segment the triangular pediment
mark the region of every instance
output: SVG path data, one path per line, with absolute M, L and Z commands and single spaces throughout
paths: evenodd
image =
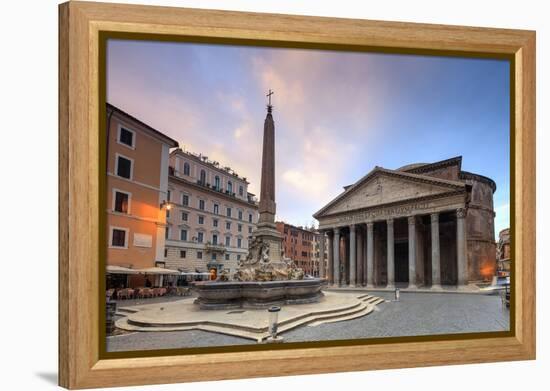
M 359 209 L 367 208 L 426 197 L 435 196 L 457 191 L 465 188 L 465 184 L 460 182 L 450 181 L 419 175 L 399 172 L 380 168 L 376 169 L 346 189 L 347 190 L 314 215 L 316 217 L 341 213 Z

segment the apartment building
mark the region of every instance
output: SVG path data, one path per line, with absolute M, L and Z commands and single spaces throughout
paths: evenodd
M 314 255 L 314 248 L 313 246 L 315 234 L 313 230 L 306 228 L 296 226 L 280 221 L 275 223 L 277 229 L 283 236 L 283 242 L 282 244 L 284 256 L 291 259 L 295 263 L 297 267 L 302 268 L 306 274 L 313 275 L 316 270 L 316 266 L 313 259 Z
M 166 245 L 165 255 L 166 267 L 187 272 L 201 272 L 228 269 L 232 272 L 236 271 L 238 262 L 247 256 L 249 238 L 255 229 L 258 218 L 258 205 L 255 196 L 248 191 L 249 182 L 229 167 L 223 166 L 218 162 L 209 160 L 207 156 L 177 149 L 172 152 L 169 157 L 170 173 L 168 181 L 168 196 L 172 207 L 167 216 Z
M 166 204 L 168 188 L 168 172 L 169 150 L 178 146 L 176 141 L 114 106 L 107 104 L 107 190 L 106 205 L 107 265 L 138 269 L 160 266 L 164 264 L 165 233 L 166 221 L 164 208 Z M 127 281 L 126 276 L 121 276 L 121 285 L 144 286 L 144 279 L 143 275 L 131 275 Z M 116 278 L 120 276 L 110 276 L 108 278 Z

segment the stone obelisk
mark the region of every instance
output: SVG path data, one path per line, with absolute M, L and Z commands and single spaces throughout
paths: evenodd
M 269 250 L 270 262 L 281 262 L 281 249 L 282 235 L 276 230 L 275 219 L 276 210 L 275 193 L 275 127 L 272 112 L 271 97 L 274 93 L 269 89 L 268 97 L 267 114 L 264 123 L 262 159 L 261 180 L 261 184 L 259 208 L 259 219 L 256 230 L 253 235 L 258 241 L 269 243 Z
M 261 182 L 261 187 L 259 207 L 259 224 L 270 225 L 275 226 L 274 222 L 276 209 L 275 196 L 275 144 L 274 136 L 275 130 L 272 112 L 272 106 L 270 100 L 267 109 L 267 114 L 264 122 L 263 143 L 262 159 Z M 271 98 L 272 91 L 267 95 Z

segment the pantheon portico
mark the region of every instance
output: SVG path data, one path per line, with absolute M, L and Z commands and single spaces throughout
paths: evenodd
M 489 280 L 494 274 L 496 263 L 494 228 L 493 194 L 496 189 L 495 183 L 489 178 L 461 170 L 461 156 L 429 164 L 413 164 L 394 170 L 377 167 L 355 183 L 345 187 L 345 191 L 313 215 L 319 222 L 319 230 L 323 237 L 328 237 L 328 270 L 321 269 L 319 274 L 332 284 L 341 286 L 392 287 L 397 286 L 413 288 L 424 286 L 437 289 L 444 285 L 454 285 L 463 286 L 469 283 Z M 324 247 L 326 241 L 320 240 L 320 246 Z M 325 248 L 319 248 L 321 255 Z

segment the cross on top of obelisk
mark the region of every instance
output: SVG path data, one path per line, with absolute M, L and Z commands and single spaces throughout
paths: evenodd
M 271 97 L 274 93 L 270 88 L 269 91 L 266 97 L 268 97 L 268 102 L 267 109 L 268 107 L 268 112 L 271 113 L 272 111 Z

